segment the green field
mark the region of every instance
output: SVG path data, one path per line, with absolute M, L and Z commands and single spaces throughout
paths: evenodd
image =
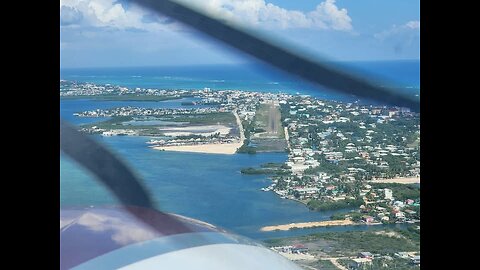
M 420 250 L 420 231 L 411 227 L 407 230 L 392 230 L 388 229 L 383 231 L 358 231 L 336 232 L 331 232 L 312 234 L 305 236 L 286 238 L 271 239 L 263 241 L 269 246 L 275 246 L 297 244 L 303 244 L 310 248 L 310 253 L 322 253 L 328 256 L 355 256 L 360 252 L 367 251 L 372 253 L 376 253 L 384 255 L 388 254 L 392 255 L 397 252 L 411 252 Z

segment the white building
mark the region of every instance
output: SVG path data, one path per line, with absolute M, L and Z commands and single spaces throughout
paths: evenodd
M 392 200 L 393 198 L 393 194 L 391 189 L 384 189 L 385 197 L 386 200 Z

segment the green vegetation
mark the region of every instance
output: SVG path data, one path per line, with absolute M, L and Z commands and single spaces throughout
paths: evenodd
M 353 260 L 349 259 L 340 259 L 336 261 L 343 266 L 348 267 L 346 268 L 351 269 L 352 267 L 350 266 L 354 265 L 355 262 Z
M 216 132 L 218 133 L 214 133 L 216 134 L 206 136 L 193 134 L 191 135 L 184 135 L 176 136 L 176 139 L 184 140 L 195 139 L 209 138 L 218 138 L 220 133 Z
M 242 146 L 237 151 L 237 153 L 246 153 L 253 154 L 259 152 L 284 152 L 287 146 L 282 124 L 280 120 L 281 115 L 279 107 L 268 104 L 261 104 L 256 110 L 255 116 L 252 121 L 243 120 L 242 123 L 246 140 Z
M 404 270 L 419 269 L 421 267 L 410 264 L 409 260 L 399 258 L 395 257 L 391 257 L 391 259 L 380 258 L 378 259 L 374 259 L 371 263 L 359 268 L 348 268 L 351 269 L 363 269 L 388 270 L 393 269 Z M 351 267 L 355 265 L 353 260 L 347 259 L 339 259 L 338 262 L 342 265 L 346 267 Z
M 256 148 L 254 147 L 249 146 L 248 147 L 249 141 L 247 138 L 245 141 L 244 139 L 243 145 L 237 149 L 236 153 L 241 153 L 256 154 Z
M 345 220 L 348 215 L 353 222 L 359 222 L 362 218 L 363 214 L 358 212 L 352 211 L 353 212 L 343 213 L 336 213 L 331 216 L 331 219 L 334 220 Z
M 257 152 L 285 152 L 286 150 L 286 142 L 284 139 L 272 138 L 262 138 L 260 139 L 255 139 L 251 140 L 252 144 L 254 144 Z
M 203 124 L 201 125 L 212 124 L 235 125 L 236 121 L 235 116 L 230 112 L 216 112 L 214 113 L 199 114 L 189 115 L 182 115 L 167 117 L 162 118 L 161 120 L 176 122 L 187 122 L 191 124 Z
M 338 209 L 349 208 L 358 207 L 364 203 L 364 201 L 360 199 L 355 200 L 349 199 L 341 200 L 337 201 L 325 202 L 313 199 L 306 203 L 310 210 L 321 211 L 334 210 Z
M 334 177 L 339 176 L 339 173 L 346 170 L 349 166 L 348 165 L 343 163 L 344 162 L 335 164 L 328 161 L 327 161 L 323 155 L 316 155 L 315 158 L 321 163 L 318 167 L 306 169 L 304 174 L 316 174 L 319 172 L 324 172 L 333 176 Z
M 388 229 L 383 231 L 359 231 L 333 232 L 317 233 L 304 236 L 284 238 L 268 239 L 263 242 L 268 246 L 275 246 L 288 245 L 292 243 L 300 243 L 304 244 L 308 243 L 312 246 L 318 246 L 324 252 L 332 256 L 355 256 L 360 252 L 368 251 L 375 254 L 390 255 L 399 252 L 411 252 L 420 250 L 420 232 L 412 227 L 406 230 L 402 230 L 396 229 L 392 230 Z
M 260 168 L 254 168 L 250 167 L 241 169 L 241 173 L 244 174 L 275 174 L 279 175 L 289 173 L 284 171 L 289 168 L 285 164 L 279 163 L 269 163 L 262 164 L 261 163 Z
M 408 239 L 411 239 L 412 241 L 420 243 L 420 227 L 417 228 L 416 226 L 410 226 L 406 229 L 408 230 L 399 230 L 398 232 L 403 236 Z
M 255 147 L 253 147 L 249 146 L 250 142 L 250 139 L 251 135 L 255 133 L 255 129 L 252 122 L 244 120 L 243 119 L 242 124 L 244 131 L 245 139 L 242 146 L 238 149 L 237 148 L 237 153 L 241 153 L 256 154 L 256 150 Z
M 356 179 L 365 180 L 370 180 L 374 177 L 381 178 L 393 178 L 412 175 L 412 168 L 418 167 L 417 163 L 420 159 L 419 152 L 419 116 L 415 114 L 397 116 L 384 120 L 379 117 L 374 117 L 366 112 L 355 115 L 346 110 L 339 111 L 337 116 L 346 118 L 345 122 L 337 122 L 325 123 L 319 120 L 332 112 L 323 112 L 315 109 L 297 105 L 292 109 L 290 105 L 281 105 L 282 119 L 287 123 L 296 121 L 305 125 L 295 128 L 296 135 L 290 136 L 290 145 L 300 145 L 307 148 L 325 148 L 332 152 L 339 152 L 344 155 L 327 161 L 324 155 L 314 156 L 320 163 L 319 167 L 306 171 L 307 175 L 322 172 L 329 174 L 334 178 L 338 178 L 352 167 L 363 170 L 355 174 Z M 397 149 L 382 153 L 377 159 L 377 150 L 373 147 L 379 147 L 384 150 L 389 145 L 393 145 Z M 357 150 L 347 150 L 346 146 L 351 143 Z M 336 107 L 340 104 L 325 102 L 327 106 Z M 289 104 L 302 103 L 301 98 L 294 100 Z M 388 115 L 382 109 L 379 115 Z M 297 111 L 296 114 L 290 114 L 290 111 Z M 369 153 L 370 157 L 364 155 Z M 366 162 L 368 160 L 375 162 Z
M 272 105 L 262 104 L 257 109 L 254 117 L 252 121 L 243 120 L 242 123 L 246 140 L 245 140 L 243 145 L 237 150 L 237 153 L 245 153 L 254 154 L 260 152 L 281 152 L 285 151 L 287 145 L 284 136 L 282 124 L 280 121 L 280 117 L 281 117 L 279 108 Z
M 172 116 L 154 118 L 157 120 L 175 122 L 182 122 L 194 125 L 216 125 L 216 124 L 229 126 L 233 126 L 236 124 L 236 120 L 233 114 L 229 112 L 220 112 L 216 113 L 212 113 Z M 140 125 L 125 125 L 122 123 L 134 120 L 134 116 L 114 116 L 107 120 L 96 123 L 82 125 L 83 128 L 91 128 L 95 126 L 99 129 L 109 130 L 122 129 L 135 130 L 139 136 L 157 136 L 163 134 L 161 130 L 155 125 L 141 125 L 141 121 L 139 121 Z M 204 136 L 196 135 L 191 135 L 187 136 L 179 136 L 180 139 L 202 138 Z M 215 133 L 212 137 L 217 137 L 220 135 Z
M 275 106 L 272 104 L 261 104 L 256 111 L 255 116 L 253 120 L 253 125 L 256 133 L 266 132 L 267 131 L 269 132 L 268 136 L 271 137 L 284 138 L 284 134 L 282 125 L 280 121 L 281 117 L 281 113 L 279 107 Z
M 394 197 L 397 200 L 403 201 L 407 199 L 411 199 L 415 200 L 420 198 L 420 188 L 418 185 L 414 184 L 410 184 L 388 183 L 371 183 L 372 188 L 377 189 L 382 189 L 386 188 L 391 189 Z
M 326 270 L 338 270 L 338 268 L 329 260 L 319 260 L 310 266 L 316 267 L 317 269 Z
M 402 237 L 401 230 L 393 230 L 389 231 L 400 235 L 400 237 L 396 236 L 390 236 L 383 234 L 378 234 L 374 232 L 365 231 L 357 232 L 348 232 L 328 233 L 318 234 L 313 237 L 321 237 L 322 239 L 336 241 L 343 250 L 348 251 L 354 254 L 368 250 L 369 252 L 383 254 L 392 254 L 401 251 L 415 251 L 420 249 L 420 242 L 416 239 L 409 239 L 405 237 Z
M 121 124 L 124 122 L 127 122 L 133 120 L 133 116 L 114 116 L 109 119 L 104 121 L 90 124 L 82 125 L 82 127 L 85 127 L 90 128 L 93 126 L 97 126 L 98 128 L 105 129 L 124 129 L 127 127 Z M 139 127 L 140 126 L 135 126 L 135 128 Z
M 284 166 L 286 165 L 282 163 L 278 163 L 268 162 L 270 163 L 266 163 L 259 165 L 263 168 L 279 168 Z
M 249 121 L 243 120 L 242 119 L 242 124 L 244 131 L 245 138 L 250 139 L 251 134 L 255 133 L 255 129 L 253 123 Z
M 247 167 L 249 168 L 245 168 L 241 169 L 241 173 L 244 174 L 275 174 L 278 170 L 279 169 L 265 168 L 257 168 Z
M 113 130 L 124 129 L 133 130 L 137 131 L 139 136 L 155 136 L 162 135 L 162 133 L 156 126 L 148 125 L 123 125 L 122 123 L 130 121 L 134 119 L 133 116 L 114 116 L 109 119 L 105 121 L 90 124 L 86 124 L 81 126 L 83 128 L 91 128 L 95 125 L 98 129 L 109 130 Z
M 343 133 L 351 133 L 351 136 L 354 137 L 364 137 L 366 134 L 366 130 L 364 129 L 359 128 L 359 125 L 356 123 L 352 122 L 348 122 L 342 123 L 343 122 L 338 122 L 333 125 L 334 126 L 340 131 Z

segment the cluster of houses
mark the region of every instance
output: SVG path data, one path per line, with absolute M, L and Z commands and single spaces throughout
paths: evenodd
M 364 161 L 365 165 L 372 165 L 380 169 L 389 169 L 389 162 L 383 157 L 390 156 L 398 159 L 406 169 L 394 177 L 402 177 L 419 176 L 420 172 L 419 160 L 414 157 L 418 154 L 418 148 L 404 143 L 407 139 L 403 134 L 416 133 L 419 137 L 419 127 L 406 127 L 404 133 L 387 136 L 381 128 L 383 123 L 396 121 L 402 118 L 413 118 L 418 117 L 407 109 L 401 108 L 368 107 L 357 105 L 322 101 L 311 98 L 289 100 L 286 104 L 288 114 L 283 123 L 288 129 L 291 148 L 305 148 L 310 149 L 321 156 L 327 161 L 336 164 L 340 161 L 347 161 L 353 163 L 360 163 L 356 161 Z M 387 176 L 380 171 L 373 175 L 365 175 L 365 170 L 359 167 L 359 170 L 349 176 L 366 177 L 375 177 L 379 178 Z M 391 141 L 394 136 L 398 137 L 396 145 L 389 143 L 383 143 L 383 141 Z M 342 127 L 342 123 L 351 123 L 346 127 Z M 383 138 L 380 142 L 378 138 Z M 372 123 L 376 118 L 376 122 Z
M 104 110 L 98 109 L 75 114 L 81 117 L 102 117 L 121 116 L 150 117 L 203 114 L 230 111 L 236 111 L 241 119 L 251 121 L 254 117 L 259 104 L 272 102 L 282 107 L 283 119 L 289 153 L 285 164 L 289 171 L 288 175 L 272 177 L 272 185 L 263 190 L 272 190 L 282 197 L 296 200 L 307 201 L 311 199 L 319 199 L 323 201 L 338 201 L 363 197 L 365 201 L 364 209 L 371 211 L 372 205 L 376 202 L 386 201 L 391 207 L 385 209 L 376 205 L 374 211 L 375 215 L 365 215 L 364 222 L 388 221 L 394 218 L 398 221 L 404 221 L 414 214 L 407 206 L 417 203 L 410 201 L 401 202 L 392 200 L 392 196 L 388 190 L 369 191 L 368 185 L 358 194 L 354 194 L 343 184 L 363 180 L 390 177 L 418 177 L 420 173 L 419 148 L 413 145 L 407 145 L 405 136 L 398 136 L 398 143 L 392 143 L 391 138 L 387 138 L 381 126 L 405 117 L 414 118 L 418 116 L 405 108 L 396 108 L 365 106 L 354 103 L 344 103 L 319 100 L 313 97 L 233 90 L 225 90 L 213 91 L 208 88 L 200 90 L 185 90 L 129 89 L 117 86 L 64 82 L 63 95 L 84 94 L 128 93 L 189 95 L 201 99 L 203 104 L 215 103 L 219 106 L 169 109 L 160 108 L 155 109 L 132 107 L 124 107 Z M 217 138 L 189 138 L 150 142 L 163 145 L 181 145 L 187 142 L 191 144 L 230 143 L 239 138 L 225 135 Z M 112 130 L 102 130 L 92 126 L 93 131 L 105 136 L 124 135 L 136 135 L 135 130 L 122 127 Z M 404 169 L 396 174 L 387 174 L 392 159 L 398 160 Z M 334 170 L 319 170 L 323 162 L 338 166 Z M 409 126 L 412 130 L 406 130 L 405 134 L 420 131 Z M 383 139 L 390 143 L 382 143 Z
M 369 266 L 371 266 L 374 259 L 383 259 L 384 263 L 384 267 L 389 265 L 389 261 L 393 261 L 392 257 L 387 255 L 383 256 L 379 254 L 373 254 L 369 252 L 360 252 L 357 256 L 357 258 L 352 258 L 351 260 L 352 262 L 348 265 L 349 269 L 355 270 L 358 269 L 370 269 Z M 420 265 L 420 256 L 415 252 L 399 252 L 394 254 L 396 257 L 408 260 L 410 264 L 418 266 Z
M 288 159 L 285 163 L 290 169 L 291 174 L 287 176 L 276 176 L 272 178 L 272 185 L 265 189 L 272 190 L 284 198 L 303 200 L 318 199 L 330 201 L 336 201 L 348 199 L 355 199 L 357 195 L 361 197 L 366 194 L 352 194 L 344 190 L 342 183 L 352 183 L 358 180 L 368 180 L 395 177 L 420 177 L 420 162 L 418 156 L 419 148 L 405 143 L 406 138 L 399 135 L 399 142 L 394 144 L 380 128 L 383 123 L 395 121 L 403 117 L 419 117 L 405 108 L 393 108 L 365 106 L 350 103 L 346 104 L 334 102 L 327 102 L 308 97 L 287 99 L 283 112 L 288 114 L 284 121 L 287 133 L 289 151 Z M 387 174 L 390 167 L 388 160 L 397 159 L 402 166 L 403 170 L 394 174 Z M 343 164 L 333 171 L 331 165 L 328 172 L 318 167 L 327 162 L 334 165 Z M 419 125 L 406 128 L 405 134 L 419 134 Z M 391 143 L 371 143 L 375 135 Z M 402 219 L 403 211 L 398 210 L 395 218 Z M 360 136 L 354 132 L 364 130 L 365 136 Z M 388 216 L 374 217 L 386 222 Z M 342 128 L 338 123 L 344 124 L 349 123 L 348 127 Z M 370 119 L 382 119 L 382 121 L 366 121 Z
M 392 190 L 387 188 L 381 189 L 373 189 L 371 185 L 365 184 L 358 194 L 347 193 L 344 189 L 341 188 L 341 184 L 332 184 L 331 180 L 326 173 L 321 173 L 306 183 L 300 180 L 291 176 L 286 176 L 274 177 L 273 182 L 270 186 L 261 190 L 268 191 L 272 190 L 283 198 L 298 200 L 305 202 L 311 199 L 317 199 L 329 201 L 339 201 L 348 199 L 353 200 L 358 196 L 363 199 L 363 204 L 359 208 L 359 212 L 363 214 L 360 221 L 370 224 L 379 223 L 390 223 L 394 222 L 401 223 L 414 223 L 419 222 L 419 215 L 414 209 L 420 205 L 419 198 L 411 198 L 401 201 L 394 198 Z M 346 218 L 350 218 L 347 214 Z
M 192 91 L 186 90 L 166 90 L 162 89 L 142 88 L 131 88 L 123 87 L 109 84 L 105 84 L 101 85 L 91 83 L 77 82 L 61 80 L 60 83 L 60 96 L 68 97 L 69 96 L 84 96 L 107 95 L 117 95 L 136 94 L 140 95 L 161 96 L 168 96 L 170 97 L 175 96 L 180 97 L 190 93 Z
M 383 267 L 390 268 L 395 267 L 394 258 L 389 255 L 373 254 L 370 252 L 365 251 L 363 252 L 359 252 L 356 257 L 348 257 L 350 262 L 346 265 L 348 269 L 354 270 L 367 269 L 371 269 L 372 265 L 375 260 L 381 260 L 383 263 Z M 310 255 L 309 250 L 305 245 L 301 244 L 296 244 L 292 245 L 279 246 L 271 247 L 271 249 L 282 254 L 297 254 Z M 399 252 L 394 254 L 394 256 L 401 259 L 407 260 L 410 265 L 420 266 L 420 256 L 418 252 Z M 294 260 L 296 257 L 287 257 Z
M 394 254 L 396 257 L 404 259 L 409 260 L 411 264 L 418 265 L 420 265 L 420 255 L 416 252 L 399 252 Z
M 109 94 L 119 93 L 122 91 L 128 91 L 127 88 L 109 85 L 98 85 L 90 83 L 80 83 L 68 81 L 60 80 L 60 96 L 89 96 Z
M 189 109 L 181 108 L 172 109 L 166 108 L 144 108 L 128 106 L 120 107 L 108 109 L 98 109 L 74 113 L 75 116 L 82 117 L 102 117 L 125 116 L 134 116 L 138 118 L 140 116 L 164 116 L 187 115 L 204 114 L 211 113 L 220 112 L 224 112 L 227 110 L 220 108 L 213 107 L 195 108 L 187 108 Z
M 272 250 L 279 252 L 294 254 L 308 254 L 308 248 L 304 246 L 306 245 L 300 244 L 297 244 L 293 245 L 281 246 L 271 247 Z
M 370 214 L 362 216 L 362 220 L 367 223 L 396 221 L 398 223 L 414 223 L 419 222 L 417 212 L 411 209 L 420 205 L 419 198 L 415 198 L 407 199 L 403 201 L 397 200 L 393 197 L 393 193 L 391 189 L 386 188 L 382 189 L 372 189 L 371 185 L 366 184 L 360 193 L 365 203 L 359 207 L 361 212 Z M 380 204 L 384 206 L 379 206 Z

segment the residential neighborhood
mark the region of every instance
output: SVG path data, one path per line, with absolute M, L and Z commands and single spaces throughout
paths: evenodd
M 253 168 L 241 172 L 270 174 L 271 184 L 261 190 L 277 193 L 280 197 L 301 202 L 313 210 L 328 210 L 348 208 L 353 211 L 333 218 L 351 220 L 368 224 L 387 223 L 417 223 L 420 217 L 420 115 L 406 108 L 366 105 L 356 102 L 349 103 L 324 100 L 304 95 L 233 90 L 212 90 L 208 88 L 193 90 L 129 89 L 124 87 L 62 81 L 60 96 L 99 97 L 113 99 L 126 95 L 132 98 L 156 96 L 180 99 L 183 106 L 171 108 L 120 107 L 85 111 L 74 113 L 79 117 L 103 117 L 109 120 L 81 127 L 82 131 L 107 136 L 123 135 L 132 136 L 149 136 L 153 138 L 147 143 L 152 147 L 163 147 L 193 145 L 232 145 L 235 141 L 244 144 L 235 151 L 239 153 L 286 152 L 288 157 L 283 164 L 279 164 L 268 170 L 258 171 Z

